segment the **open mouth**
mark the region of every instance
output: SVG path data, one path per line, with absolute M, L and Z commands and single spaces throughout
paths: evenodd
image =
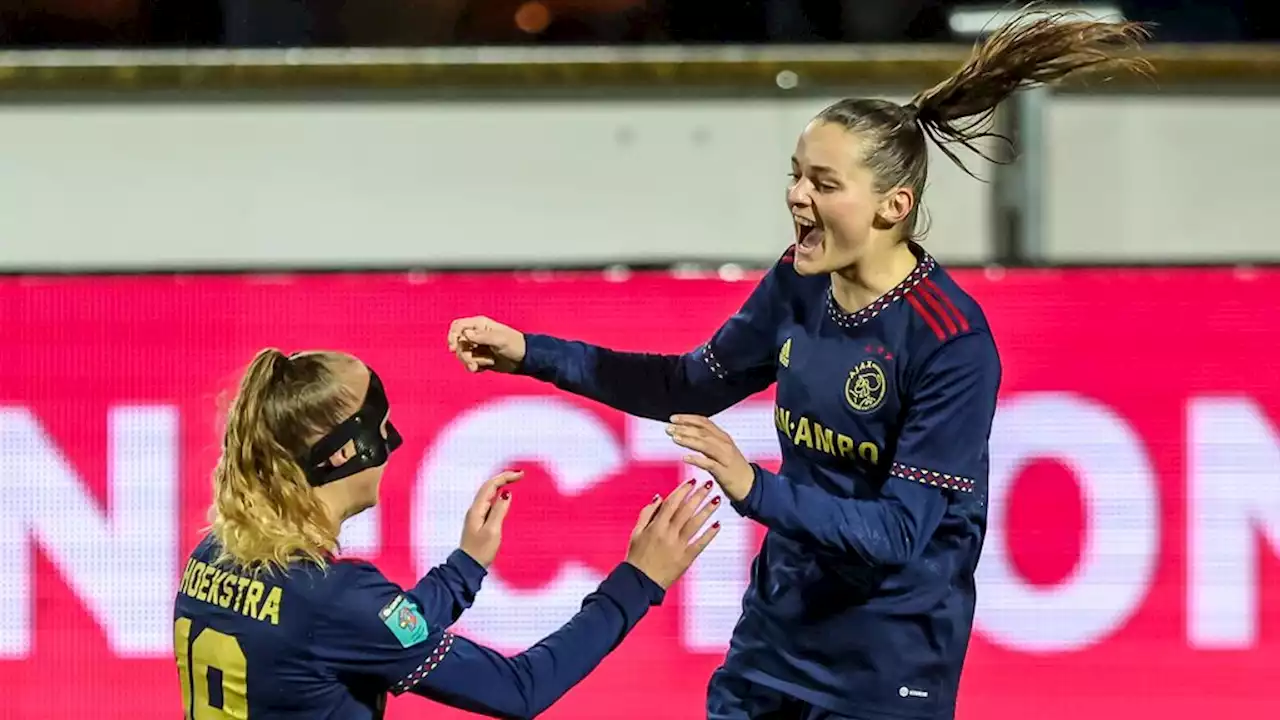
M 802 217 L 793 216 L 796 232 L 796 241 L 799 249 L 806 251 L 810 251 L 821 245 L 823 237 L 823 231 L 821 227 L 813 221 Z

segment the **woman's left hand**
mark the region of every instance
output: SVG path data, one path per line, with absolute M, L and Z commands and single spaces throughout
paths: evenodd
M 685 463 L 709 472 L 725 494 L 733 501 L 740 502 L 748 495 L 754 483 L 755 471 L 729 435 L 707 418 L 693 415 L 674 415 L 666 431 L 679 446 L 696 452 L 683 458 Z

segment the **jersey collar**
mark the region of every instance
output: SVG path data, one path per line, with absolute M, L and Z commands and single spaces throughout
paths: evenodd
M 855 312 L 845 312 L 835 300 L 833 287 L 829 284 L 827 295 L 828 316 L 839 326 L 846 329 L 853 329 L 870 321 L 897 302 L 901 300 L 934 271 L 937 265 L 934 259 L 920 246 L 912 241 L 911 248 L 917 257 L 917 263 L 911 273 L 901 282 L 865 307 Z

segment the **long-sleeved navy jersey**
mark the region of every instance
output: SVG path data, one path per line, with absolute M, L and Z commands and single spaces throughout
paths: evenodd
M 175 605 L 175 652 L 186 717 L 248 717 L 257 720 L 307 719 L 360 720 L 382 717 L 386 694 L 414 693 L 451 706 L 493 717 L 530 718 L 543 711 L 595 668 L 665 593 L 632 565 L 621 563 L 584 602 L 581 611 L 565 626 L 525 652 L 510 658 L 446 631 L 472 602 L 486 571 L 460 549 L 406 591 L 389 581 L 373 566 L 363 561 L 337 560 L 325 568 L 299 561 L 283 572 L 244 574 L 216 565 L 216 541 L 206 537 L 193 552 L 182 577 Z
M 848 314 L 835 303 L 828 276 L 802 277 L 793 270 L 790 250 L 765 276 L 742 307 L 703 347 L 680 357 L 622 352 L 531 334 L 521 372 L 635 415 L 661 420 L 678 413 L 712 415 L 777 382 L 775 419 L 784 461 L 778 474 L 756 466 L 754 486 L 736 510 L 768 527 L 724 665 L 728 671 L 833 712 L 856 717 L 953 718 L 958 684 L 971 630 L 975 604 L 975 572 L 985 532 L 989 437 L 1001 373 L 997 350 L 980 307 L 916 244 L 918 263 L 908 278 L 865 309 Z

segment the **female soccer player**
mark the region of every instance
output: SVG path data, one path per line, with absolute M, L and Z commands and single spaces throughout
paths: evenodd
M 690 453 L 684 461 L 711 473 L 739 513 L 768 527 L 725 662 L 710 681 L 706 715 L 713 720 L 768 717 L 807 720 L 952 717 L 975 606 L 975 572 L 985 531 L 988 442 L 1002 372 L 997 349 L 981 309 L 916 241 L 917 219 L 926 183 L 929 139 L 959 164 L 949 144 L 973 149 L 995 107 L 1019 87 L 1056 81 L 1083 69 L 1141 68 L 1141 61 L 1115 54 L 1144 36 L 1137 25 L 1095 23 L 1055 14 L 1024 16 L 990 36 L 955 75 L 904 104 L 872 99 L 844 99 L 822 111 L 801 133 L 791 163 L 787 203 L 795 225 L 795 241 L 736 313 L 701 348 L 681 356 L 624 353 L 515 330 L 483 317 L 456 320 L 447 341 L 469 371 L 520 372 L 634 415 L 670 421 L 668 433 Z M 777 382 L 775 425 L 782 444 L 782 471 L 776 474 L 748 462 L 728 435 L 707 418 Z
M 449 633 L 447 628 L 469 607 L 497 551 L 512 497 L 506 487 L 520 474 L 505 471 L 482 486 L 466 516 L 459 550 L 406 591 L 389 581 L 371 564 L 335 558 L 340 523 L 375 504 L 386 461 L 402 440 L 389 419 L 389 403 L 378 375 L 354 357 L 336 353 L 304 353 L 290 357 L 265 349 L 248 368 L 228 418 L 222 455 L 214 474 L 213 530 L 191 554 L 175 603 L 175 651 L 186 718 L 309 718 L 362 719 L 381 717 L 387 692 L 418 694 L 457 708 L 503 718 L 531 718 L 542 712 L 591 671 L 617 645 L 717 534 L 718 523 L 695 538 L 719 502 L 703 502 L 712 485 L 683 485 L 664 500 L 657 497 L 641 512 L 626 556 L 566 626 L 512 659 Z

